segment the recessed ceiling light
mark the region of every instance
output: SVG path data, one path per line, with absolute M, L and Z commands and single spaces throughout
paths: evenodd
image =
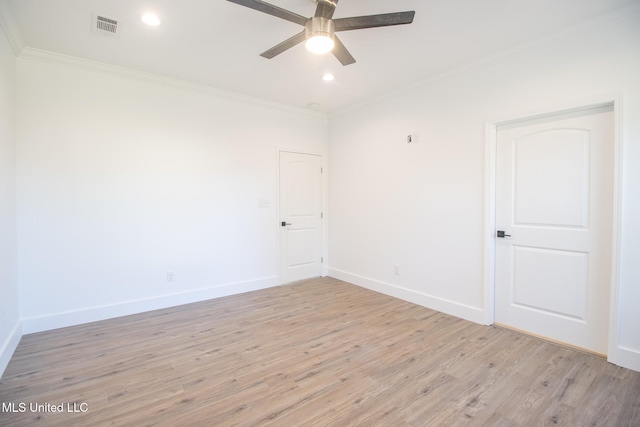
M 146 24 L 150 26 L 159 26 L 160 24 L 160 20 L 159 18 L 156 14 L 149 12 L 143 15 L 141 19 Z
M 334 75 L 330 74 L 331 73 L 327 73 L 323 75 L 322 79 L 327 82 L 332 81 L 335 79 Z

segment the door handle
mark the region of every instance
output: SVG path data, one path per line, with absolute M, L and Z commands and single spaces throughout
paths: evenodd
M 511 235 L 507 234 L 505 234 L 505 231 L 501 230 L 497 230 L 497 237 L 500 238 L 511 237 Z
M 288 226 L 293 224 L 289 223 L 288 223 L 284 221 L 282 221 L 281 224 L 282 227 Z

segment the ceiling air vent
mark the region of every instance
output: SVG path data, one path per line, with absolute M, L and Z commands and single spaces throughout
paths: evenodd
M 93 33 L 102 35 L 108 37 L 116 38 L 119 36 L 119 32 L 120 28 L 118 19 L 110 18 L 97 14 L 93 14 L 93 25 L 92 29 Z

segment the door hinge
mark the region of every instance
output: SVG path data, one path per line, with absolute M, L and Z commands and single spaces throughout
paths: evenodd
M 321 166 L 321 174 L 323 174 L 323 169 Z
M 321 263 L 325 262 L 324 261 L 323 257 L 321 257 Z
M 321 216 L 320 214 L 321 219 L 323 219 L 323 212 L 321 212 Z

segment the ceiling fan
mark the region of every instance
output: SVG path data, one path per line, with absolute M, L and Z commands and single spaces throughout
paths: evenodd
M 270 59 L 306 40 L 306 48 L 315 53 L 321 54 L 331 51 L 338 60 L 345 66 L 357 62 L 335 34 L 337 32 L 369 28 L 408 24 L 413 22 L 415 11 L 410 11 L 344 18 L 332 19 L 338 0 L 314 0 L 317 4 L 316 10 L 313 17 L 307 18 L 287 10 L 260 0 L 228 0 L 228 1 L 304 26 L 304 30 L 262 53 L 261 56 Z

